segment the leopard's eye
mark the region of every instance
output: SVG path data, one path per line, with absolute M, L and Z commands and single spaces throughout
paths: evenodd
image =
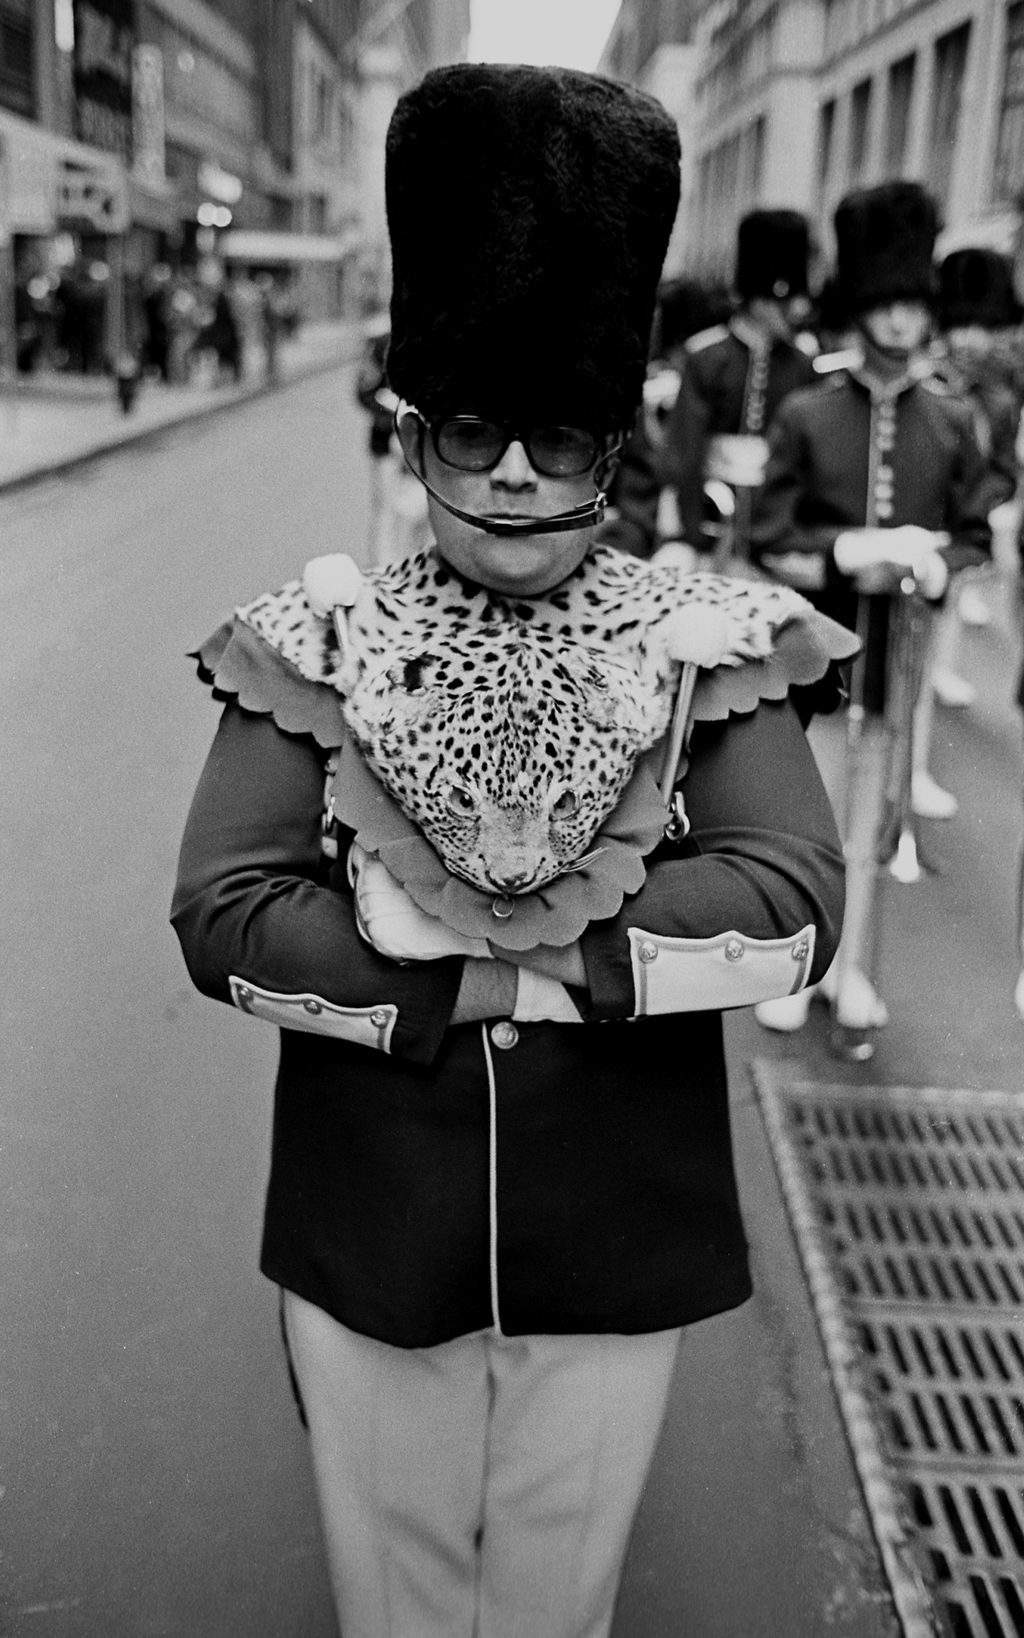
M 456 785 L 451 785 L 447 788 L 446 797 L 447 805 L 452 812 L 458 816 L 463 817 L 471 816 L 476 812 L 477 804 L 470 792 L 463 787 Z
M 426 661 L 421 657 L 413 657 L 400 660 L 388 668 L 387 676 L 392 685 L 412 696 L 419 696 L 426 693 Z
M 552 806 L 551 812 L 554 819 L 562 820 L 574 816 L 578 810 L 579 802 L 577 795 L 573 790 L 566 790 L 559 797 Z

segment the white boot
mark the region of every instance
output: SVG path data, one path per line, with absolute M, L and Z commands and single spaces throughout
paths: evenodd
M 984 627 L 990 625 L 992 621 L 991 611 L 980 592 L 975 587 L 964 587 L 960 594 L 957 607 L 960 618 L 966 624 L 973 627 Z
M 768 1029 L 780 1033 L 793 1033 L 799 1031 L 806 1023 L 815 986 L 810 986 L 791 995 L 757 1004 L 754 1008 L 754 1015 L 759 1024 Z
M 952 670 L 938 667 L 932 671 L 931 681 L 935 696 L 939 703 L 947 708 L 962 709 L 971 706 L 977 697 L 977 690 L 972 684 Z
M 913 772 L 911 798 L 913 811 L 918 817 L 945 820 L 953 818 L 958 812 L 958 801 L 952 794 L 940 787 L 931 774 L 925 769 L 918 769 Z
M 835 1021 L 842 1027 L 857 1031 L 883 1028 L 888 1024 L 889 1018 L 888 1010 L 868 976 L 859 968 L 853 968 L 844 975 L 841 990 L 835 995 Z

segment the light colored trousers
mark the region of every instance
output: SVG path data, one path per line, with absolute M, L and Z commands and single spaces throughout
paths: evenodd
M 352 1332 L 309 1303 L 286 1291 L 284 1313 L 293 1362 L 309 1422 L 314 1472 L 342 1638 L 607 1638 L 632 1523 L 662 1422 L 680 1331 L 638 1336 L 609 1335 L 504 1337 L 489 1331 L 425 1349 L 401 1349 Z

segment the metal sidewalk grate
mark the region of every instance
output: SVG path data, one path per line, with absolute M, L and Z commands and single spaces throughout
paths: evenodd
M 1008 1094 L 801 1083 L 799 1065 L 764 1061 L 754 1065 L 754 1081 L 880 1551 L 907 1638 L 1024 1638 L 1024 1096 Z

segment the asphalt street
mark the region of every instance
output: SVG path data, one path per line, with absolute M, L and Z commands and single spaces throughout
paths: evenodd
M 256 1271 L 276 1033 L 193 992 L 166 919 L 179 835 L 217 715 L 185 656 L 234 606 L 293 576 L 311 555 L 338 549 L 362 556 L 370 501 L 364 426 L 348 371 L 338 370 L 0 500 L 0 584 L 3 596 L 0 833 L 3 926 L 0 1277 L 0 1632 L 12 1638 L 332 1638 L 334 1630 L 303 1442 L 277 1341 L 276 1295 Z M 1020 832 L 1021 727 L 1012 700 L 1021 622 L 1006 582 L 994 584 L 995 625 L 968 635 L 963 665 L 982 692 L 974 709 L 940 715 L 934 772 L 961 797 L 961 816 L 928 832 L 941 872 L 917 888 L 891 886 L 882 978 L 893 1017 L 872 1064 L 852 1070 L 829 1059 L 822 1013 L 797 1040 L 766 1037 L 746 1013 L 728 1024 L 738 1151 L 760 1289 L 753 1303 L 687 1337 L 666 1428 L 628 1565 L 614 1638 L 892 1638 L 894 1630 L 749 1091 L 748 1066 L 756 1056 L 796 1056 L 820 1079 L 1024 1090 L 1024 1027 L 1014 1013 L 1014 877 Z

